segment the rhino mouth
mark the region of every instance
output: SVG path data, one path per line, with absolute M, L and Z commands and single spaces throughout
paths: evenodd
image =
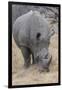
M 43 50 L 38 52 L 36 55 L 35 61 L 37 65 L 38 63 L 38 65 L 41 71 L 41 68 L 46 69 L 48 71 L 49 71 L 49 67 L 52 59 L 52 56 L 49 54 L 47 49 L 43 48 Z
M 37 58 L 40 60 L 37 62 L 43 65 L 43 67 L 47 68 L 46 67 L 50 65 L 52 58 L 52 56 L 51 55 L 47 55 L 47 56 L 44 57 L 46 58 Z
M 39 58 L 38 64 L 40 72 L 41 71 L 44 70 L 42 71 L 46 70 L 48 73 L 49 71 L 49 67 L 51 63 L 52 59 L 52 56 L 51 55 L 47 55 L 47 56 L 44 57 L 46 58 Z

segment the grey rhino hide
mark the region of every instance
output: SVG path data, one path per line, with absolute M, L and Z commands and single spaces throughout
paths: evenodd
M 21 46 L 24 46 L 29 48 L 33 54 L 34 55 L 34 59 L 39 55 L 40 55 L 39 51 L 40 53 L 41 51 L 41 58 L 43 58 L 45 57 L 45 51 L 48 55 L 48 49 L 50 41 L 50 38 L 53 34 L 53 30 L 52 33 L 49 29 L 49 27 L 46 20 L 41 16 L 40 12 L 36 11 L 29 11 L 29 12 L 17 18 L 13 26 L 13 33 L 14 39 L 17 45 L 17 46 L 21 48 Z

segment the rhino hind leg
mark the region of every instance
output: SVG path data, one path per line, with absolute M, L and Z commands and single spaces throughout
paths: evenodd
M 31 54 L 29 49 L 25 47 L 21 47 L 21 51 L 23 55 L 24 59 L 24 64 L 25 68 L 28 68 L 29 67 L 31 63 L 31 59 L 30 54 Z

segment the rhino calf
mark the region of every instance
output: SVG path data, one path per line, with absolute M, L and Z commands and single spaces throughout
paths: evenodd
M 21 50 L 24 58 L 24 65 L 27 67 L 29 67 L 31 63 L 31 59 L 30 55 L 32 54 L 33 62 L 32 60 L 33 65 L 35 63 L 39 65 L 40 68 L 41 66 L 45 69 L 48 69 L 51 61 L 52 56 L 49 55 L 48 49 L 50 42 L 50 37 L 54 34 L 54 30 L 50 31 L 52 30 L 49 30 L 49 27 L 45 19 L 41 16 L 40 12 L 36 11 L 29 11 L 29 12 L 19 17 L 18 17 L 13 25 L 13 36 L 15 41 L 17 45 Z

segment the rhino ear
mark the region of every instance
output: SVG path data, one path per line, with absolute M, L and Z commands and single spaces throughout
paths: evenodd
M 41 35 L 42 34 L 38 32 L 36 36 L 36 39 L 39 40 Z
M 55 34 L 55 32 L 53 28 L 51 31 L 50 29 L 49 36 L 50 37 Z

